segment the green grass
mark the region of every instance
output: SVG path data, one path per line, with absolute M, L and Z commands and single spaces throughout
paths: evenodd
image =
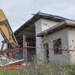
M 5 69 L 0 69 L 0 75 L 75 75 L 75 65 L 70 65 L 64 66 L 53 64 L 45 64 L 41 65 L 37 67 L 36 68 L 34 64 L 31 68 L 27 69 L 17 69 L 13 70 Z
M 0 71 L 0 75 L 25 75 L 25 74 L 22 69 L 16 70 L 15 68 L 15 70 L 3 69 L 1 70 Z

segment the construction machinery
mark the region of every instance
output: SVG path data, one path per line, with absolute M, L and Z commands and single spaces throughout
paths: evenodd
M 4 39 L 4 41 L 2 42 L 2 46 L 0 50 L 0 65 L 4 66 L 4 65 L 14 65 L 14 64 L 17 64 L 17 65 L 20 64 L 24 62 L 24 59 L 21 59 L 21 60 L 17 60 L 15 58 L 17 54 L 19 52 L 16 50 L 17 47 L 19 49 L 19 46 L 17 41 L 11 28 L 7 18 L 6 17 L 3 11 L 0 9 L 0 32 Z M 8 48 L 4 50 L 2 49 L 4 48 L 4 45 L 6 43 L 10 45 L 10 48 L 9 49 Z M 7 59 L 10 60 L 4 64 L 3 64 L 5 60 L 7 61 Z M 6 55 L 3 55 L 3 53 L 1 54 L 1 52 L 3 52 L 6 53 Z M 15 61 L 13 59 L 11 63 L 11 58 L 15 59 Z M 15 51 L 13 51 L 15 49 Z M 6 51 L 8 51 L 7 53 Z M 12 51 L 11 53 L 10 51 Z M 13 48 L 11 49 L 11 48 Z M 11 50 L 9 51 L 9 50 Z M 2 62 L 2 63 L 1 62 Z
M 3 48 L 5 43 L 9 43 L 12 48 L 13 49 L 19 47 L 19 46 L 13 32 L 8 21 L 8 20 L 2 10 L 0 8 L 0 32 L 4 39 L 2 46 L 0 51 L 3 51 Z M 12 54 L 7 54 L 10 55 Z M 10 56 L 9 55 L 9 57 L 10 57 Z

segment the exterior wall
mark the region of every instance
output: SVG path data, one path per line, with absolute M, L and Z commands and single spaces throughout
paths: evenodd
M 41 19 L 39 20 L 35 23 L 35 27 L 36 31 L 35 29 L 36 33 L 36 54 L 38 58 L 39 59 L 43 59 L 42 55 L 43 56 L 44 55 L 40 53 L 43 53 L 41 51 L 43 50 L 40 49 L 41 47 L 42 38 L 40 36 L 38 39 L 37 34 L 41 32 L 42 31 L 41 27 L 42 29 L 41 24 Z M 38 62 L 39 62 L 39 61 L 38 60 Z
M 53 48 L 53 40 L 55 40 L 61 38 L 62 45 L 62 49 L 68 48 L 68 36 L 67 35 L 68 29 L 66 28 L 67 29 L 62 29 L 62 30 L 55 32 L 57 33 L 52 33 L 52 34 L 47 36 L 42 39 L 44 40 L 43 44 L 48 43 L 49 44 L 49 48 Z M 56 54 L 58 55 L 54 54 L 54 50 L 49 49 L 49 60 L 55 62 L 56 63 L 65 64 L 69 64 L 69 53 L 66 51 L 62 51 L 62 54 Z M 44 39 L 45 38 L 47 39 Z
M 55 25 L 59 23 L 59 22 L 48 20 L 44 19 L 40 19 L 36 22 L 35 23 L 35 27 L 36 31 L 35 29 L 36 33 L 36 45 L 37 49 L 36 47 L 36 53 L 38 57 L 38 59 L 42 59 L 40 60 L 44 59 L 43 49 L 42 51 L 41 47 L 42 49 L 42 43 L 43 41 L 41 37 L 37 37 L 37 34 Z
M 75 50 L 75 28 L 68 28 L 69 32 L 68 30 L 68 35 L 69 47 L 70 50 Z M 75 63 L 75 51 L 70 51 L 70 63 L 73 63 L 71 64 Z
M 67 49 L 71 50 L 75 49 L 75 29 L 73 28 L 66 28 L 58 31 L 49 35 L 42 38 L 43 37 L 37 37 L 37 34 L 55 25 L 59 23 L 59 22 L 52 21 L 50 20 L 40 19 L 36 22 L 35 22 L 36 36 L 36 45 L 37 49 L 36 47 L 36 53 L 38 57 L 38 59 L 42 59 L 41 60 L 45 59 L 44 53 L 44 49 L 41 48 L 43 48 L 43 44 L 48 43 L 49 44 L 49 48 L 53 48 L 53 40 L 55 40 L 61 38 L 62 44 L 62 49 L 68 48 Z M 55 62 L 55 63 L 66 64 L 75 63 L 75 52 L 71 52 L 70 50 L 70 52 L 66 51 L 62 51 L 62 54 L 57 54 L 59 55 L 54 54 L 54 51 L 50 49 L 49 50 L 49 60 Z
M 36 35 L 42 31 L 43 31 L 59 23 L 60 22 L 49 20 L 44 19 L 40 19 L 36 22 L 35 23 Z
M 42 19 L 41 20 L 41 30 L 43 31 L 59 23 L 60 22 L 50 20 Z

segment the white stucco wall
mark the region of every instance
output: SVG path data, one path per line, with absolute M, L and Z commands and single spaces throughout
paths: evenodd
M 65 29 L 63 29 L 54 33 L 53 33 L 50 35 L 46 36 L 46 39 L 42 39 L 45 41 L 42 43 L 48 43 L 49 44 L 49 48 L 53 48 L 53 40 L 55 40 L 61 38 L 62 45 L 62 49 L 68 48 L 69 47 L 68 42 L 68 33 L 67 35 L 68 29 L 67 28 Z M 54 54 L 54 50 L 49 49 L 49 60 L 55 62 L 56 63 L 65 64 L 69 64 L 70 63 L 69 60 L 70 62 L 69 55 L 68 51 L 62 51 L 62 54 L 57 54 L 59 55 Z
M 42 19 L 41 20 L 41 27 L 42 31 L 43 31 L 59 23 L 60 22 L 50 20 Z
M 42 60 L 44 58 L 43 51 L 41 48 L 42 48 L 42 45 L 43 41 L 41 37 L 37 37 L 37 34 L 55 25 L 59 23 L 59 22 L 48 20 L 44 19 L 40 19 L 36 22 L 35 23 L 36 35 L 36 48 L 37 46 L 36 51 L 36 55 L 37 53 L 38 58 Z
M 43 59 L 45 58 L 44 53 L 44 49 L 41 48 L 43 48 L 43 44 L 48 43 L 49 43 L 49 48 L 53 48 L 53 40 L 55 40 L 61 38 L 62 44 L 62 49 L 65 49 L 66 48 L 70 50 L 73 50 L 75 46 L 75 28 L 65 28 L 61 30 L 51 34 L 47 36 L 42 38 L 43 37 L 37 37 L 37 34 L 55 25 L 59 23 L 59 22 L 54 21 L 50 20 L 43 19 L 39 19 L 36 23 L 35 21 L 36 36 L 36 45 L 37 49 L 36 47 L 36 53 L 38 57 L 38 59 L 44 60 Z M 50 60 L 57 63 L 64 64 L 75 63 L 75 52 L 62 51 L 62 54 L 57 54 L 59 55 L 54 54 L 54 51 L 53 50 L 49 50 L 49 60 Z
M 60 22 L 49 20 L 43 19 L 39 19 L 39 20 L 35 22 L 36 35 L 42 31 L 43 31 L 59 23 Z
M 41 27 L 42 29 L 41 24 L 41 19 L 36 22 L 35 23 L 35 27 L 36 31 L 35 29 L 36 33 L 36 54 L 38 58 L 39 59 L 43 59 L 43 57 L 41 53 L 42 53 L 41 50 L 42 52 L 41 47 L 42 38 L 40 36 L 38 39 L 37 34 L 41 32 L 42 31 Z M 39 61 L 38 60 L 38 62 L 39 62 Z
M 49 48 L 53 48 L 53 40 L 55 40 L 61 38 L 62 44 L 62 49 L 68 48 L 69 50 L 73 50 L 75 45 L 75 29 L 74 28 L 70 29 L 72 28 L 65 28 L 61 30 L 51 34 L 47 36 L 42 38 L 43 37 L 37 37 L 37 34 L 55 25 L 59 23 L 59 22 L 54 21 L 50 20 L 42 19 L 40 19 L 36 22 L 35 23 L 36 37 L 36 45 L 37 49 L 36 47 L 36 53 L 38 57 L 38 59 L 44 60 L 43 59 L 45 58 L 44 53 L 44 49 L 41 48 L 43 48 L 43 44 L 48 43 L 49 43 Z M 64 64 L 74 63 L 75 61 L 75 56 L 74 58 L 75 54 L 74 52 L 62 51 L 62 54 L 55 55 L 53 50 L 49 50 L 49 60 L 50 60 L 57 63 Z
M 75 28 L 68 28 L 68 38 L 69 46 L 69 50 L 75 50 Z M 75 63 L 75 51 L 70 51 L 70 63 L 73 63 L 71 64 Z

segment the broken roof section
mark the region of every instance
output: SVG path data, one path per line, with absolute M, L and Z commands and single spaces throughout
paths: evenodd
M 44 13 L 40 12 L 39 12 L 35 14 L 33 14 L 35 15 L 26 22 L 18 29 L 15 31 L 15 34 L 19 31 L 24 29 L 30 25 L 35 23 L 33 22 L 35 22 L 41 18 L 45 19 L 52 20 L 60 22 L 67 20 L 69 20 L 69 19 L 62 17 L 54 15 Z
M 51 27 L 48 29 L 44 31 L 42 31 L 42 32 L 37 34 L 38 37 L 42 37 L 46 35 L 50 34 L 57 31 L 66 27 L 71 27 L 75 28 L 75 21 L 68 20 L 64 20 L 66 21 L 61 22 L 58 24 L 52 27 Z

